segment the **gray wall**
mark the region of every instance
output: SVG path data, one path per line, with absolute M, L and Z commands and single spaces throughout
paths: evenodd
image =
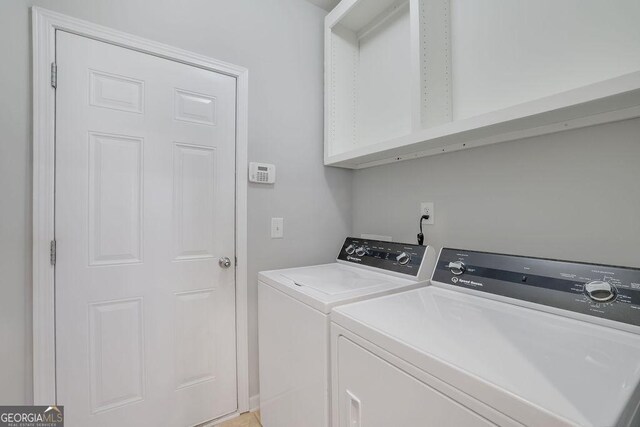
M 624 265 L 640 267 L 640 119 L 627 121 L 472 149 L 367 169 L 355 172 L 353 186 L 354 208 L 354 234 L 371 233 L 390 235 L 397 241 L 414 242 L 418 225 L 419 203 L 423 201 L 435 201 L 435 225 L 425 226 L 426 241 L 439 248 L 443 246 Z
M 32 4 L 247 67 L 250 71 L 249 160 L 276 163 L 278 180 L 274 187 L 251 185 L 249 191 L 250 393 L 258 393 L 256 297 L 256 275 L 259 270 L 328 261 L 334 258 L 336 249 L 351 228 L 350 171 L 322 167 L 322 81 L 323 59 L 322 24 L 326 12 L 302 0 L 168 0 L 1 0 L 0 5 L 0 53 L 3 59 L 0 68 L 0 346 L 0 404 L 18 404 L 31 402 L 31 208 L 31 86 L 30 15 L 29 8 Z M 271 216 L 285 217 L 285 239 L 272 241 L 269 236 Z

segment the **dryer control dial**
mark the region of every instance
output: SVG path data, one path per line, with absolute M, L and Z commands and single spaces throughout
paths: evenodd
M 604 281 L 593 281 L 588 283 L 584 285 L 584 290 L 587 296 L 592 300 L 600 303 L 607 302 L 611 301 L 615 299 L 617 294 L 615 287 L 609 283 Z
M 363 246 L 361 246 L 355 250 L 356 255 L 361 257 L 364 256 L 369 253 L 369 248 L 367 248 Z
M 456 275 L 460 275 L 464 273 L 465 269 L 465 265 L 463 262 L 459 261 L 455 261 L 448 264 L 448 267 L 453 274 Z
M 345 248 L 345 252 L 349 255 L 351 255 L 355 252 L 355 248 L 353 244 L 351 244 Z
M 404 265 L 408 264 L 411 259 L 411 256 L 405 252 L 403 252 L 397 256 L 396 259 L 399 263 L 399 264 Z

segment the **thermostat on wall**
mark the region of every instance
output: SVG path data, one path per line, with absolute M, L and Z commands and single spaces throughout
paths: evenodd
M 249 180 L 250 182 L 266 184 L 271 184 L 275 183 L 276 174 L 275 165 L 271 164 L 258 163 L 254 162 L 250 162 L 249 167 Z

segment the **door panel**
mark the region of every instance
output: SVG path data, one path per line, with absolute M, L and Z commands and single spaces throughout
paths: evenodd
M 142 157 L 143 139 L 89 132 L 89 151 L 89 265 L 104 265 L 137 262 L 142 262 Z
M 58 404 L 64 404 L 67 426 L 137 426 L 141 425 L 190 426 L 236 411 L 235 268 L 223 269 L 218 264 L 218 257 L 234 258 L 236 82 L 234 78 L 60 31 L 56 35 L 58 78 L 56 98 L 56 235 L 58 255 L 56 269 L 56 355 Z
M 213 243 L 215 243 L 214 228 L 210 218 L 214 218 L 216 158 L 215 148 L 194 146 L 174 143 L 174 177 L 173 184 L 174 190 L 173 213 L 176 259 L 182 260 L 214 257 Z
M 187 387 L 206 381 L 215 380 L 215 345 L 202 346 L 202 342 L 211 342 L 215 344 L 215 319 L 210 315 L 215 308 L 215 290 L 210 288 L 205 290 L 180 293 L 175 295 L 176 301 L 176 320 L 175 335 L 176 339 L 175 354 L 177 389 Z
M 144 352 L 142 316 L 142 302 L 140 298 L 127 300 L 90 304 L 89 309 L 90 362 L 91 404 L 91 412 L 94 413 L 123 406 L 143 399 L 144 391 L 143 356 Z M 110 350 L 114 348 L 118 348 L 117 353 Z

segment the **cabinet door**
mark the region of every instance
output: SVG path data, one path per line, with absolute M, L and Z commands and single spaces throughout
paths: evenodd
M 404 372 L 344 337 L 338 339 L 338 408 L 333 409 L 339 411 L 339 427 L 433 426 L 437 427 L 450 426 L 483 427 L 496 425 Z

